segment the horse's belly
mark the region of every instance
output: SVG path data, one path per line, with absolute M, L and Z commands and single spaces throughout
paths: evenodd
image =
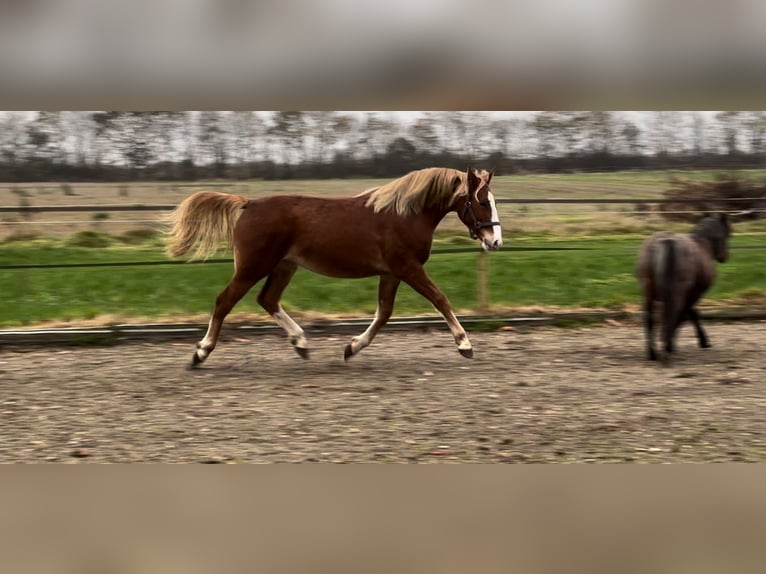
M 319 274 L 331 277 L 340 278 L 362 278 L 380 274 L 386 272 L 381 265 L 373 261 L 352 261 L 341 257 L 330 255 L 304 254 L 298 254 L 292 253 L 285 258 L 295 263 L 299 266 Z

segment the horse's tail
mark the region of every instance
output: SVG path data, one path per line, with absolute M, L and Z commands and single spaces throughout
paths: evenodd
M 230 248 L 232 244 L 234 227 L 244 207 L 249 200 L 242 196 L 215 192 L 203 191 L 194 194 L 187 198 L 169 215 L 168 220 L 171 225 L 166 252 L 173 257 L 181 256 L 196 248 L 193 258 L 208 257 L 217 251 L 222 240 L 226 239 Z
M 674 293 L 674 288 L 677 282 L 677 257 L 675 240 L 671 238 L 661 239 L 655 250 L 653 264 L 655 286 L 663 305 L 662 318 L 662 326 L 663 340 L 666 345 L 670 344 L 675 326 L 677 312 Z

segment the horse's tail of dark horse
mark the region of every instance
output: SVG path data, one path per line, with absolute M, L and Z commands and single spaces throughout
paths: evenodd
M 232 245 L 234 227 L 244 207 L 249 200 L 242 196 L 215 192 L 203 191 L 194 194 L 184 200 L 168 217 L 171 228 L 168 234 L 168 244 L 166 250 L 170 256 L 177 257 L 187 253 L 196 247 L 193 258 L 206 257 L 215 253 L 224 239 L 228 241 L 228 246 Z
M 671 339 L 675 325 L 677 311 L 675 301 L 674 290 L 677 280 L 677 257 L 675 239 L 668 238 L 660 241 L 654 254 L 654 279 L 656 288 L 662 303 L 662 326 L 663 340 L 668 344 Z

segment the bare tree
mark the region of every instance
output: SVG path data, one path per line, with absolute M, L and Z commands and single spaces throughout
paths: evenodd
M 65 159 L 62 145 L 63 141 L 63 133 L 60 112 L 41 111 L 36 113 L 36 118 L 27 124 L 27 140 L 29 147 L 28 158 L 34 160 L 53 163 L 63 163 Z
M 726 153 L 730 156 L 736 155 L 740 150 L 741 143 L 739 133 L 742 126 L 742 113 L 737 111 L 724 111 L 716 114 L 716 120 L 720 127 L 722 143 Z
M 614 115 L 608 111 L 594 111 L 592 112 L 584 112 L 576 114 L 573 119 L 576 130 L 581 134 L 584 151 L 591 153 L 606 154 L 613 153 L 615 148 L 616 136 L 616 128 Z
M 388 147 L 397 136 L 398 126 L 391 119 L 376 113 L 368 113 L 360 123 L 351 124 L 356 128 L 356 133 L 353 139 L 354 143 L 351 150 L 351 156 L 357 158 L 373 158 L 381 156 L 385 154 Z
M 649 140 L 651 148 L 656 155 L 666 156 L 680 154 L 683 150 L 685 138 L 683 127 L 683 119 L 681 113 L 676 111 L 656 111 L 651 113 L 649 125 Z
M 435 122 L 435 118 L 429 114 L 425 114 L 415 121 L 409 128 L 408 133 L 409 137 L 414 144 L 417 150 L 422 153 L 435 154 L 441 150 L 441 142 Z
M 221 112 L 207 111 L 202 111 L 197 118 L 197 146 L 199 150 L 202 163 L 212 166 L 213 175 L 218 178 L 224 177 L 227 160 L 227 147 Z
M 25 159 L 24 152 L 24 144 L 26 137 L 26 123 L 22 114 L 17 112 L 10 112 L 0 119 L 0 154 L 4 163 L 15 166 Z
M 306 154 L 305 128 L 306 126 L 303 112 L 297 111 L 280 111 L 275 113 L 272 119 L 272 124 L 269 129 L 269 133 L 277 144 L 281 153 L 281 158 L 283 163 L 292 164 L 298 164 L 305 160 Z

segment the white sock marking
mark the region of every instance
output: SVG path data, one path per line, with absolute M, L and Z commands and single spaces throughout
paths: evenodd
M 306 348 L 306 342 L 304 330 L 279 306 L 279 310 L 272 315 L 273 319 L 285 330 L 290 338 L 295 340 L 294 346 L 301 348 Z

